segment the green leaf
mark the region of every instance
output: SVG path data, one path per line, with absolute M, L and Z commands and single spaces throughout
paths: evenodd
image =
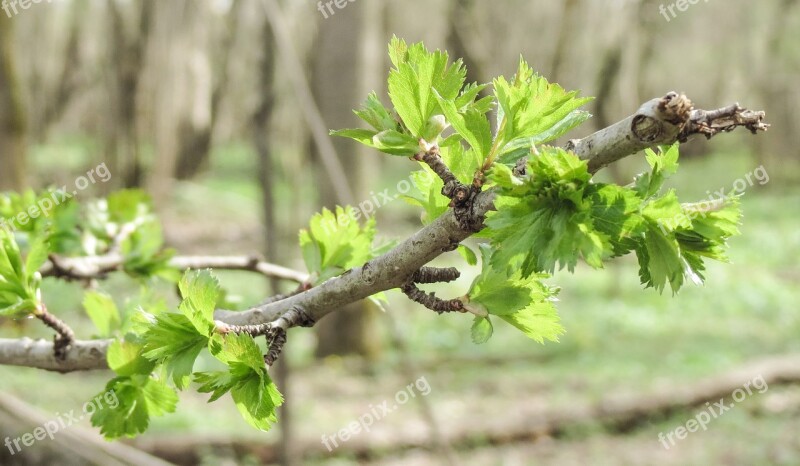
M 38 309 L 39 301 L 41 276 L 37 271 L 29 272 L 23 261 L 17 241 L 13 233 L 4 227 L 0 225 L 0 315 L 15 318 L 25 317 Z M 34 265 L 38 259 L 33 258 Z
M 482 344 L 489 340 L 493 333 L 493 327 L 489 318 L 485 317 L 475 316 L 471 330 L 472 341 L 476 344 Z
M 144 349 L 144 356 L 159 364 L 163 364 L 177 387 L 182 390 L 187 388 L 194 364 L 199 354 L 207 345 L 209 340 L 206 336 L 199 334 L 190 320 L 183 314 L 165 313 L 157 316 L 155 322 L 144 335 L 146 343 Z
M 233 376 L 230 372 L 217 371 L 215 372 L 199 372 L 194 374 L 194 381 L 200 385 L 197 392 L 204 393 L 211 393 L 208 403 L 215 401 L 231 390 L 235 384 L 235 380 Z
M 395 109 L 411 136 L 417 139 L 423 137 L 425 126 L 430 117 L 441 112 L 437 101 L 433 95 L 434 91 L 447 101 L 454 101 L 463 85 L 466 75 L 466 71 L 460 60 L 448 66 L 448 54 L 440 51 L 430 52 L 420 43 L 408 46 L 402 41 L 395 38 L 390 45 L 390 54 L 394 67 L 391 71 L 388 80 L 389 95 Z
M 48 259 L 50 251 L 49 236 L 46 234 L 40 234 L 35 237 L 31 243 L 26 259 L 25 266 L 28 276 L 29 281 L 33 276 L 44 264 Z
M 636 249 L 640 267 L 640 276 L 644 285 L 654 288 L 661 293 L 668 282 L 674 294 L 678 291 L 684 282 L 685 264 L 681 257 L 678 242 L 669 233 L 665 233 L 659 228 L 651 224 L 646 233 L 643 244 Z
M 427 166 L 423 166 L 421 170 L 416 171 L 411 174 L 412 182 L 414 186 L 414 190 L 402 196 L 402 199 L 410 204 L 421 207 L 424 211 L 421 218 L 422 223 L 425 225 L 429 224 L 446 212 L 450 201 L 441 192 L 443 187 L 443 183 L 439 177 Z
M 200 334 L 208 337 L 213 334 L 215 326 L 213 315 L 220 292 L 219 283 L 209 270 L 201 271 L 187 271 L 180 282 L 179 287 L 183 300 L 178 308 L 185 315 Z
M 462 244 L 463 245 L 459 245 L 457 249 L 460 255 L 464 258 L 468 265 L 472 266 L 477 265 L 477 256 L 474 251 L 470 248 Z
M 678 170 L 679 147 L 679 143 L 675 143 L 674 145 L 660 148 L 659 153 L 657 153 L 651 149 L 645 149 L 646 159 L 651 168 L 651 172 L 642 174 L 636 177 L 634 186 L 636 190 L 642 198 L 646 199 L 658 194 L 667 178 L 674 174 Z
M 525 61 L 520 57 L 518 72 L 510 82 L 502 77 L 495 79 L 493 83 L 498 106 L 498 129 L 496 146 L 500 148 L 499 154 L 519 153 L 519 157 L 526 155 L 526 151 L 519 151 L 526 146 L 529 150 L 535 141 L 546 142 L 561 136 L 588 118 L 588 113 L 573 113 L 580 107 L 589 102 L 592 98 L 580 98 L 577 91 L 567 92 L 560 85 L 548 83 L 546 79 L 535 74 Z M 516 159 L 506 157 L 504 162 L 513 163 Z
M 664 231 L 672 231 L 679 228 L 691 228 L 691 221 L 686 216 L 674 190 L 670 190 L 663 196 L 653 200 L 647 203 L 642 210 L 642 216 L 652 224 Z
M 341 130 L 331 131 L 331 135 L 349 138 L 367 146 L 388 154 L 407 157 L 411 156 L 420 151 L 418 140 L 410 136 L 393 129 L 377 132 L 369 130 L 357 129 L 345 129 Z
M 25 317 L 34 312 L 36 308 L 36 302 L 29 299 L 11 302 L 6 301 L 0 302 L 0 316 L 7 317 L 15 319 Z
M 688 267 L 687 273 L 694 282 L 699 283 L 704 281 L 704 258 L 712 259 L 720 261 L 727 261 L 727 239 L 739 234 L 738 226 L 741 219 L 741 211 L 738 197 L 730 197 L 711 201 L 683 205 L 684 214 L 691 220 L 691 229 L 677 230 L 675 234 L 681 253 Z
M 537 146 L 557 139 L 565 135 L 570 131 L 583 123 L 591 117 L 590 113 L 580 110 L 574 110 L 562 120 L 549 129 L 534 136 L 517 138 L 507 143 L 500 151 L 498 162 L 510 165 L 514 165 L 520 158 L 531 155 L 531 154 Z
M 202 385 L 197 389 L 202 393 L 212 393 L 209 402 L 216 400 L 229 391 L 242 417 L 255 428 L 266 431 L 277 421 L 275 410 L 283 403 L 283 398 L 268 375 L 261 352 L 252 337 L 247 334 L 227 334 L 223 336 L 216 335 L 210 340 L 209 347 L 213 355 L 228 366 L 229 372 L 203 372 L 195 374 L 195 381 Z
M 645 221 L 640 213 L 641 201 L 634 190 L 611 184 L 596 183 L 590 186 L 587 191 L 591 204 L 591 216 L 594 227 L 608 237 L 611 245 L 614 257 L 622 256 L 632 251 L 636 246 L 638 238 L 645 232 Z
M 276 410 L 283 402 L 282 396 L 274 384 L 264 372 L 257 377 L 250 377 L 243 379 L 231 389 L 231 394 L 237 408 L 245 421 L 259 430 L 268 431 L 277 420 Z
M 484 113 L 477 109 L 468 106 L 464 111 L 459 111 L 454 102 L 435 92 L 434 94 L 446 117 L 448 122 L 452 125 L 456 132 L 466 140 L 472 149 L 483 159 L 488 155 L 492 140 L 490 124 Z
M 499 268 L 520 268 L 525 277 L 538 272 L 553 272 L 556 266 L 568 267 L 571 272 L 581 257 L 594 268 L 602 267 L 604 257 L 611 255 L 612 248 L 609 236 L 594 226 L 590 178 L 586 163 L 573 154 L 560 149 L 544 146 L 539 156 L 529 159 L 527 169 L 528 175 L 524 178 L 515 177 L 508 169 L 501 166 L 492 179 L 498 183 L 498 195 L 495 202 L 497 211 L 490 214 L 486 222 L 496 251 L 493 257 L 494 265 Z
M 480 249 L 482 257 L 482 272 L 473 282 L 468 293 L 470 304 L 477 303 L 487 309 L 489 313 L 496 315 L 503 315 L 515 312 L 531 304 L 530 290 L 526 286 L 526 281 L 508 277 L 504 268 L 497 269 L 490 266 L 492 250 L 487 244 L 481 244 Z
M 121 321 L 118 309 L 112 298 L 108 295 L 104 293 L 94 291 L 90 291 L 85 294 L 83 302 L 83 306 L 95 326 L 98 330 L 98 335 L 102 337 L 108 337 L 121 326 Z
M 362 229 L 357 219 L 360 213 L 350 206 L 343 208 L 337 206 L 335 214 L 326 209 L 312 217 L 309 224 L 309 228 L 300 231 L 299 238 L 304 260 L 309 273 L 316 276 L 316 283 L 321 283 L 328 279 L 338 275 L 348 269 L 364 263 L 373 258 L 373 242 L 375 234 L 375 217 L 370 218 Z
M 145 191 L 138 189 L 127 189 L 114 192 L 108 196 L 106 202 L 111 221 L 119 223 L 127 223 L 140 221 L 142 217 L 149 215 L 152 211 L 152 201 L 149 195 Z
M 355 111 L 355 114 L 371 126 L 378 132 L 386 130 L 401 130 L 400 126 L 397 121 L 393 118 L 390 111 L 383 105 L 375 92 L 371 92 L 368 96 L 361 110 Z
M 551 302 L 539 302 L 520 311 L 509 315 L 500 316 L 500 318 L 522 331 L 528 337 L 540 343 L 544 343 L 545 340 L 558 342 L 558 337 L 565 332 L 563 327 L 559 322 L 559 318 L 555 309 Z
M 161 382 L 149 376 L 136 375 L 131 377 L 116 377 L 107 384 L 104 392 L 97 395 L 93 400 L 98 404 L 91 418 L 92 426 L 100 427 L 100 431 L 108 440 L 119 438 L 124 436 L 133 437 L 146 431 L 151 417 L 158 416 L 168 413 L 174 412 L 178 400 L 176 392 Z
M 505 274 L 505 268 L 497 268 L 493 266 L 493 255 L 495 251 L 488 244 L 481 244 L 482 272 L 474 281 L 468 293 L 468 302 L 464 305 L 469 309 L 477 305 L 477 308 L 497 316 L 521 330 L 529 337 L 541 343 L 545 340 L 557 341 L 558 336 L 564 332 L 553 304 L 558 289 L 546 286 L 542 281 L 547 275 L 533 275 L 525 278 L 518 269 L 510 274 Z M 477 343 L 482 342 L 475 336 L 486 334 L 486 324 L 476 320 L 473 326 L 473 340 Z
M 107 361 L 110 368 L 119 376 L 131 376 L 137 374 L 150 374 L 156 364 L 142 356 L 143 344 L 136 342 L 124 340 L 114 340 L 109 346 L 107 354 Z

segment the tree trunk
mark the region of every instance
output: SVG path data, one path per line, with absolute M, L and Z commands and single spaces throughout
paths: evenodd
M 383 62 L 359 59 L 359 53 L 369 42 L 353 31 L 363 32 L 367 23 L 374 25 L 381 23 L 380 7 L 363 4 L 359 7 L 351 7 L 336 11 L 335 16 L 321 22 L 312 63 L 312 88 L 322 115 L 329 128 L 354 127 L 357 123 L 350 109 L 359 107 L 361 95 L 353 84 L 362 82 L 362 76 L 370 74 L 368 67 L 380 67 Z M 317 326 L 318 345 L 315 353 L 318 358 L 333 355 L 356 354 L 371 358 L 376 358 L 381 349 L 376 329 L 378 311 L 366 300 L 348 305 L 344 310 L 321 321 Z M 357 156 L 359 150 L 353 142 L 337 137 L 334 143 L 338 153 L 343 154 L 342 162 L 349 176 L 356 199 L 366 199 L 364 164 Z M 335 197 L 331 181 L 324 170 L 318 170 L 320 195 L 323 205 L 332 209 Z
M 22 95 L 21 86 L 16 69 L 12 19 L 0 13 L 0 190 L 22 190 L 26 185 L 26 139 L 27 125 L 25 108 Z
M 143 0 L 139 12 L 137 31 L 129 36 L 120 4 L 115 0 L 108 0 L 107 5 L 110 20 L 109 24 L 111 46 L 109 51 L 114 74 L 110 88 L 112 113 L 106 150 L 110 170 L 117 182 L 113 183 L 118 187 L 139 187 L 143 180 L 143 169 L 140 157 L 137 123 L 137 98 L 140 80 L 140 73 L 143 67 L 145 52 L 153 18 L 154 0 Z
M 232 5 L 226 19 L 226 34 L 222 41 L 220 59 L 213 68 L 219 70 L 219 76 L 212 76 L 215 82 L 211 91 L 210 106 L 210 118 L 207 125 L 197 125 L 185 124 L 180 127 L 178 136 L 179 146 L 175 171 L 175 178 L 180 180 L 191 179 L 208 167 L 210 156 L 212 139 L 222 101 L 229 84 L 229 64 L 239 29 L 242 1 L 236 0 Z

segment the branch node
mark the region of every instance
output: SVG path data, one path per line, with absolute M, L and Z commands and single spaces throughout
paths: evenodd
M 54 315 L 48 312 L 46 308 L 42 306 L 38 313 L 35 314 L 44 324 L 56 331 L 54 338 L 54 355 L 57 360 L 64 361 L 68 351 L 71 347 L 75 339 L 74 331 L 63 321 Z

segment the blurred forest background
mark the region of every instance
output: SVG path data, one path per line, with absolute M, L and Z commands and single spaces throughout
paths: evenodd
M 705 402 L 692 397 L 736 372 L 734 388 L 789 360 L 800 368 L 800 273 L 799 190 L 800 168 L 800 1 L 790 0 L 700 2 L 673 16 L 660 10 L 661 0 L 470 0 L 340 1 L 330 9 L 311 0 L 65 0 L 35 3 L 13 15 L 0 10 L 0 190 L 42 189 L 67 183 L 104 162 L 112 178 L 77 195 L 83 199 L 134 186 L 150 192 L 164 225 L 168 244 L 185 254 L 263 254 L 269 261 L 303 270 L 296 234 L 322 206 L 365 203 L 387 188 L 393 197 L 414 166 L 406 160 L 386 157 L 327 136 L 327 130 L 358 126 L 352 111 L 373 90 L 383 97 L 389 65 L 385 47 L 393 34 L 464 58 L 472 82 L 514 73 L 520 55 L 552 82 L 597 98 L 588 108 L 595 116 L 575 132 L 578 138 L 626 117 L 645 101 L 673 90 L 686 93 L 700 109 L 737 103 L 766 112 L 771 131 L 756 138 L 744 131 L 682 146 L 682 169 L 672 182 L 683 198 L 700 200 L 761 168 L 768 176 L 746 186 L 743 234 L 731 242 L 732 265 L 711 264 L 706 285 L 683 290 L 676 298 L 640 288 L 635 260 L 621 260 L 603 272 L 579 268 L 574 276 L 557 275 L 553 281 L 563 287 L 559 307 L 567 332 L 560 343 L 539 345 L 504 327 L 486 346 L 470 342 L 470 320 L 460 315 L 439 316 L 391 296 L 388 314 L 364 304 L 326 318 L 313 330 L 296 329 L 279 370 L 279 386 L 290 402 L 278 429 L 263 435 L 247 427 L 230 403 L 205 404 L 205 396 L 183 394 L 177 414 L 155 420 L 147 434 L 126 443 L 178 464 L 489 464 L 800 464 L 800 386 L 773 384 L 667 450 L 657 438 L 690 420 Z M 1 391 L 50 414 L 75 408 L 102 387 L 106 374 L 56 374 L 0 367 Z M 419 396 L 331 452 L 320 442 L 422 376 L 430 384 L 430 395 Z M 387 239 L 401 239 L 419 227 L 419 211 L 400 200 L 375 205 L 379 230 Z M 79 285 L 51 283 L 52 310 L 70 318 L 83 338 L 92 335 L 87 318 L 81 314 Z M 2 464 L 86 464 L 87 458 L 66 455 L 55 442 L 42 442 L 13 457 L 0 452 Z M 236 272 L 221 274 L 223 284 L 246 308 L 282 285 Z M 641 157 L 631 157 L 600 176 L 627 184 L 645 165 Z M 24 430 L 24 420 L 0 397 L 0 435 Z M 39 325 L 3 321 L 0 336 L 49 336 Z M 641 408 L 623 420 L 608 418 L 616 401 L 641 400 Z M 119 278 L 102 286 L 115 293 L 136 293 L 136 284 Z M 477 271 L 468 271 L 443 294 L 460 295 Z

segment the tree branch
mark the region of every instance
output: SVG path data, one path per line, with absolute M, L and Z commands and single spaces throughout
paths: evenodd
M 350 303 L 358 301 L 380 292 L 401 287 L 413 279 L 414 275 L 428 263 L 474 233 L 473 225 L 465 225 L 464 218 L 457 218 L 456 209 L 451 209 L 385 254 L 310 289 L 277 301 L 270 301 L 243 312 L 217 310 L 214 318 L 229 325 L 256 325 L 279 321 L 284 332 L 293 326 L 314 322 Z M 648 101 L 633 115 L 609 127 L 580 140 L 571 140 L 567 147 L 589 162 L 589 168 L 593 173 L 614 162 L 645 149 L 681 141 L 695 134 L 708 135 L 708 128 L 727 132 L 740 125 L 756 132 L 766 130 L 768 126 L 763 123 L 764 113 L 744 111 L 738 105 L 715 111 L 692 110 L 690 99 L 673 92 L 661 98 Z M 52 343 L 24 340 L 0 340 L 0 364 L 22 365 L 60 371 L 106 368 L 104 356 L 106 342 L 76 342 L 63 364 L 54 360 Z M 468 215 L 473 223 L 480 224 L 485 214 L 493 208 L 494 192 L 490 190 L 475 194 L 466 208 L 461 210 L 459 217 Z M 303 310 L 303 319 L 287 319 L 290 310 Z
M 249 271 L 271 277 L 303 284 L 308 280 L 308 274 L 277 265 L 262 261 L 257 256 L 176 256 L 169 261 L 169 266 L 182 270 L 211 268 L 212 269 Z M 111 272 L 122 270 L 124 263 L 124 257 L 118 254 L 110 254 L 99 256 L 75 257 L 62 257 L 51 254 L 50 259 L 40 270 L 43 277 L 52 276 L 75 280 L 80 280 L 100 278 Z
M 64 360 L 60 360 L 55 357 L 53 342 L 40 339 L 35 341 L 27 337 L 20 339 L 0 339 L 0 364 L 7 365 L 24 366 L 65 373 L 74 371 L 107 369 L 106 354 L 107 348 L 112 340 L 91 340 L 87 341 L 75 340 L 66 353 Z
M 685 142 L 694 134 L 702 134 L 709 138 L 720 132 L 731 131 L 740 126 L 748 129 L 755 134 L 759 131 L 766 131 L 769 125 L 762 123 L 766 113 L 749 111 L 742 108 L 737 104 L 713 111 L 695 110 L 690 99 L 684 95 L 671 92 L 661 98 L 653 99 L 642 105 L 636 113 L 617 123 L 582 139 L 569 141 L 565 148 L 576 153 L 581 159 L 589 161 L 589 171 L 594 173 L 616 161 L 645 149 L 677 142 Z

